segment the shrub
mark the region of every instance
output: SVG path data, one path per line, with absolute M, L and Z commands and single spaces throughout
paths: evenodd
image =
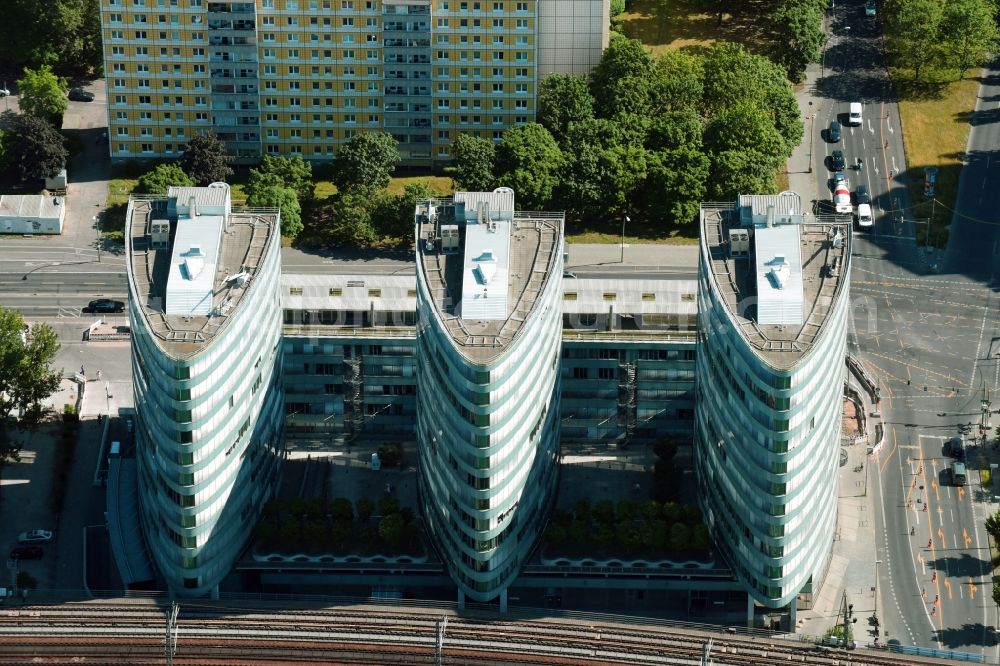
M 383 495 L 378 502 L 379 512 L 382 517 L 385 517 L 399 512 L 399 501 L 394 497 L 390 495 Z
M 356 501 L 355 506 L 356 513 L 360 521 L 369 521 L 374 510 L 374 503 L 369 498 L 363 497 Z

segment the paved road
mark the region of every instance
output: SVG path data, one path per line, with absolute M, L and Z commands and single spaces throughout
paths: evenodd
M 1000 189 L 1000 156 L 997 151 L 1000 141 L 1000 61 L 985 70 L 974 111 L 970 119 L 971 129 L 961 176 L 955 214 L 952 219 L 945 265 L 947 270 L 988 279 L 1000 268 L 1000 254 L 997 247 L 997 227 L 1000 223 L 1000 210 L 997 206 L 997 193 Z

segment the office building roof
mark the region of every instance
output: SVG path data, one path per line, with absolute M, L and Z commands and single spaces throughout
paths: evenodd
M 190 357 L 205 348 L 225 327 L 256 279 L 271 245 L 280 241 L 279 212 L 275 209 L 231 210 L 227 186 L 204 188 L 171 188 L 168 196 L 134 196 L 130 199 L 127 220 L 128 266 L 133 309 L 138 308 L 159 345 L 174 358 Z M 170 231 L 155 235 L 154 230 L 166 228 Z
M 476 193 L 457 193 L 455 198 L 419 202 L 416 209 L 418 270 L 433 300 L 435 309 L 459 349 L 473 362 L 485 363 L 497 357 L 517 336 L 549 279 L 562 279 L 558 266 L 562 248 L 563 213 L 514 212 L 513 196 L 500 188 L 494 197 L 475 197 Z M 475 216 L 465 205 L 481 200 L 487 205 L 475 207 Z M 445 235 L 446 228 L 455 232 L 453 238 Z
M 778 369 L 790 369 L 807 353 L 822 332 L 833 303 L 842 296 L 848 285 L 851 240 L 850 236 L 851 218 L 843 215 L 814 215 L 803 211 L 801 200 L 797 194 L 788 192 L 778 195 L 743 195 L 736 204 L 703 204 L 701 210 L 701 260 L 709 271 L 716 298 L 723 302 L 738 331 L 766 362 Z

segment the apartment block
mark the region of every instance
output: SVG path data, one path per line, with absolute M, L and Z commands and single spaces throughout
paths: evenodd
M 436 167 L 450 161 L 450 146 L 461 132 L 499 140 L 505 128 L 535 120 L 538 78 L 554 71 L 585 74 L 597 63 L 608 40 L 609 0 L 101 0 L 110 136 L 110 156 L 115 161 L 177 157 L 191 136 L 211 129 L 221 137 L 238 163 L 253 164 L 267 154 L 330 161 L 341 144 L 360 131 L 385 130 L 397 139 L 405 166 Z

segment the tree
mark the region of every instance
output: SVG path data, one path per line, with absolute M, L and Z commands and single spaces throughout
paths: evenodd
M 767 156 L 772 167 L 780 164 L 785 154 L 786 145 L 783 138 L 774 126 L 773 120 L 766 111 L 754 104 L 739 104 L 722 112 L 709 122 L 704 131 L 704 146 L 707 151 L 715 154 L 730 150 L 738 150 L 748 147 L 763 155 Z
M 295 238 L 302 230 L 301 208 L 298 195 L 295 189 L 284 186 L 279 178 L 271 173 L 258 180 L 252 189 L 248 185 L 246 189 L 247 197 L 247 205 L 255 207 L 273 207 L 280 209 L 280 222 L 282 235 L 289 238 Z
M 753 193 L 758 194 L 772 194 L 778 192 L 773 163 L 768 157 L 752 150 L 728 150 L 713 156 L 708 186 L 709 199 L 715 201 L 735 201 L 739 194 Z
M 942 35 L 948 40 L 947 53 L 960 72 L 960 78 L 963 79 L 970 68 L 980 66 L 997 47 L 1000 36 L 995 18 L 997 14 L 997 4 L 992 0 L 951 0 L 945 7 Z
M 683 523 L 676 522 L 671 526 L 669 536 L 669 548 L 672 552 L 679 553 L 688 552 L 691 548 L 691 529 Z
M 600 181 L 601 206 L 612 219 L 619 219 L 632 208 L 630 204 L 637 189 L 646 177 L 647 169 L 647 152 L 644 148 L 632 146 L 617 146 L 601 151 L 598 157 L 598 169 L 603 175 Z
M 558 181 L 557 174 L 562 162 L 562 154 L 551 134 L 542 126 L 536 123 L 512 127 L 505 131 L 503 138 L 497 147 L 496 166 L 498 181 L 503 185 L 513 188 L 522 208 L 526 210 L 544 210 L 552 198 L 553 191 Z
M 601 117 L 613 118 L 626 114 L 632 114 L 643 117 L 647 117 L 651 114 L 653 94 L 652 79 L 648 76 L 626 76 L 609 82 L 605 88 L 604 98 L 599 98 L 597 103 Z
M 0 23 L 0 61 L 14 65 L 34 67 L 44 64 L 52 65 L 60 75 L 100 72 L 102 60 L 99 0 L 4 0 L 4 21 Z
M 357 188 L 373 192 L 387 187 L 391 179 L 391 174 L 400 160 L 397 141 L 387 132 L 364 132 L 354 136 L 341 147 L 334 164 L 333 182 L 341 193 Z
M 927 67 L 941 62 L 945 47 L 942 38 L 941 29 L 944 18 L 944 3 L 939 0 L 895 0 L 892 4 L 887 3 L 882 12 L 885 18 L 886 34 L 886 47 L 898 66 L 908 67 L 913 70 L 915 80 L 920 80 Z
M 800 0 L 782 0 L 771 14 L 771 25 L 777 27 L 776 48 L 776 61 L 786 68 L 789 79 L 795 82 L 801 81 L 808 64 L 819 60 L 821 47 L 825 39 L 825 34 L 822 24 L 822 9 L 817 2 L 804 2 Z
M 565 134 L 570 123 L 582 121 L 593 117 L 593 100 L 588 89 L 585 77 L 554 73 L 545 77 L 539 85 L 538 104 L 538 122 L 542 125 L 559 141 Z
M 355 501 L 355 509 L 359 520 L 364 522 L 369 520 L 374 510 L 374 504 L 370 498 L 362 497 Z
M 272 175 L 278 178 L 282 186 L 294 190 L 299 200 L 300 204 L 304 204 L 314 197 L 315 185 L 312 179 L 313 175 L 311 163 L 303 160 L 301 156 L 289 157 L 266 155 L 263 160 L 259 169 L 251 169 L 248 184 L 248 188 L 253 186 L 254 181 L 264 175 Z
M 785 155 L 790 155 L 793 148 L 800 143 L 804 130 L 804 126 L 794 93 L 782 69 L 765 58 L 750 53 L 741 45 L 721 41 L 708 50 L 704 63 L 704 80 L 705 92 L 702 107 L 709 118 L 725 112 L 737 104 L 756 105 L 772 118 L 772 123 L 785 141 Z M 753 145 L 742 148 L 757 149 Z
M 140 176 L 135 192 L 140 193 L 165 195 L 171 186 L 185 187 L 194 185 L 194 181 L 175 163 L 164 163 L 158 165 L 153 169 Z
M 362 247 L 368 247 L 374 244 L 378 239 L 377 233 L 372 223 L 370 207 L 371 202 L 367 193 L 361 192 L 347 191 L 337 195 L 328 210 L 332 219 L 324 234 L 329 243 L 335 246 Z
M 479 192 L 492 191 L 495 186 L 494 172 L 496 155 L 496 146 L 491 140 L 468 134 L 459 134 L 453 145 L 452 153 L 454 157 L 454 178 L 456 189 L 467 191 Z
M 213 132 L 194 136 L 187 144 L 179 162 L 180 167 L 200 186 L 206 186 L 212 183 L 225 181 L 233 172 L 229 165 L 232 158 L 227 152 L 225 145 Z
M 7 162 L 22 181 L 45 178 L 55 174 L 65 167 L 68 155 L 63 138 L 47 121 L 32 115 L 18 114 L 8 111 L 0 115 L 0 126 L 4 133 L 4 148 Z
M 708 156 L 690 145 L 673 150 L 650 152 L 647 159 L 647 177 L 642 187 L 641 206 L 647 219 L 669 225 L 664 231 L 696 221 L 701 204 L 706 194 L 711 162 Z
M 994 540 L 1000 546 L 1000 510 L 996 513 L 991 514 L 986 518 L 985 525 L 986 531 Z
M 417 201 L 438 197 L 441 195 L 424 182 L 418 181 L 405 185 L 403 194 L 393 195 L 386 193 L 377 198 L 372 217 L 376 230 L 383 238 L 396 238 L 408 243 L 414 241 L 414 212 Z
M 18 461 L 22 444 L 15 434 L 17 428 L 29 430 L 37 425 L 44 411 L 42 402 L 58 389 L 61 379 L 61 372 L 52 370 L 50 366 L 59 348 L 55 331 L 47 324 L 35 323 L 27 333 L 23 318 L 17 311 L 0 306 L 0 369 L 0 414 L 15 416 L 0 419 L 0 471 L 7 463 Z
M 61 125 L 61 119 L 68 106 L 67 91 L 67 83 L 65 79 L 56 75 L 48 65 L 43 65 L 36 70 L 25 68 L 23 72 L 23 77 L 17 83 L 20 96 L 19 105 L 22 112 L 52 122 L 57 126 Z
M 590 74 L 590 88 L 599 116 L 605 117 L 604 105 L 612 102 L 613 83 L 626 78 L 649 81 L 653 73 L 653 58 L 638 40 L 619 37 L 612 40 L 604 52 L 600 61 Z
M 655 62 L 652 86 L 653 104 L 659 110 L 670 111 L 694 110 L 701 101 L 704 91 L 702 62 L 701 58 L 682 51 L 667 51 Z
M 402 515 L 398 513 L 394 513 L 384 516 L 380 519 L 378 529 L 380 538 L 388 544 L 394 547 L 401 546 L 403 539 L 404 527 L 405 527 Z

